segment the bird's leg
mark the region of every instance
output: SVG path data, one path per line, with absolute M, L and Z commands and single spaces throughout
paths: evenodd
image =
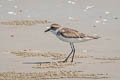
M 62 62 L 67 62 L 68 59 L 73 52 L 74 48 L 73 50 L 73 43 L 70 43 L 71 48 L 72 50 L 65 60 Z
M 75 48 L 73 43 L 72 42 L 73 48 L 73 54 L 71 62 L 73 62 L 75 52 Z

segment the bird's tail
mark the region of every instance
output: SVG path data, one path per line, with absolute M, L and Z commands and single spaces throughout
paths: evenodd
M 100 36 L 94 35 L 87 35 L 86 37 L 94 39 L 102 38 Z

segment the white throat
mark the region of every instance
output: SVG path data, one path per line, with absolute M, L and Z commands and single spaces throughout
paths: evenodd
M 56 30 L 50 30 L 52 33 L 56 35 L 59 30 L 58 29 Z

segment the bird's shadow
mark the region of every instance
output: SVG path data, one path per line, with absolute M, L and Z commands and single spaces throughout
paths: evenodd
M 46 62 L 23 62 L 23 64 L 43 64 L 56 63 L 66 63 L 68 62 L 58 61 L 54 62 L 56 61 L 52 62 L 48 62 L 50 61 Z M 78 64 L 82 62 L 77 62 Z M 71 63 L 72 63 L 72 62 L 71 61 Z
M 48 64 L 53 62 L 23 62 L 23 64 Z

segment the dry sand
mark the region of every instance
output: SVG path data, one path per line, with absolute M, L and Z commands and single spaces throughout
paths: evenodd
M 120 47 L 119 43 L 120 39 L 120 10 L 118 9 L 120 6 L 119 4 L 120 2 L 119 0 L 55 0 L 51 1 L 47 0 L 35 0 L 37 1 L 31 0 L 2 0 L 0 3 L 0 60 L 0 80 L 49 80 L 47 79 L 54 80 L 74 80 L 72 79 L 81 80 L 97 80 L 95 79 L 104 80 L 120 80 Z M 102 37 L 97 40 L 90 41 L 88 42 L 75 44 L 76 50 L 75 58 L 74 63 L 70 63 L 71 57 L 67 63 L 63 63 L 57 62 L 64 60 L 70 51 L 70 47 L 68 43 L 63 42 L 57 39 L 53 34 L 49 33 L 44 33 L 45 29 L 53 23 L 57 23 L 70 28 L 76 29 L 81 32 L 88 34 L 96 34 Z

